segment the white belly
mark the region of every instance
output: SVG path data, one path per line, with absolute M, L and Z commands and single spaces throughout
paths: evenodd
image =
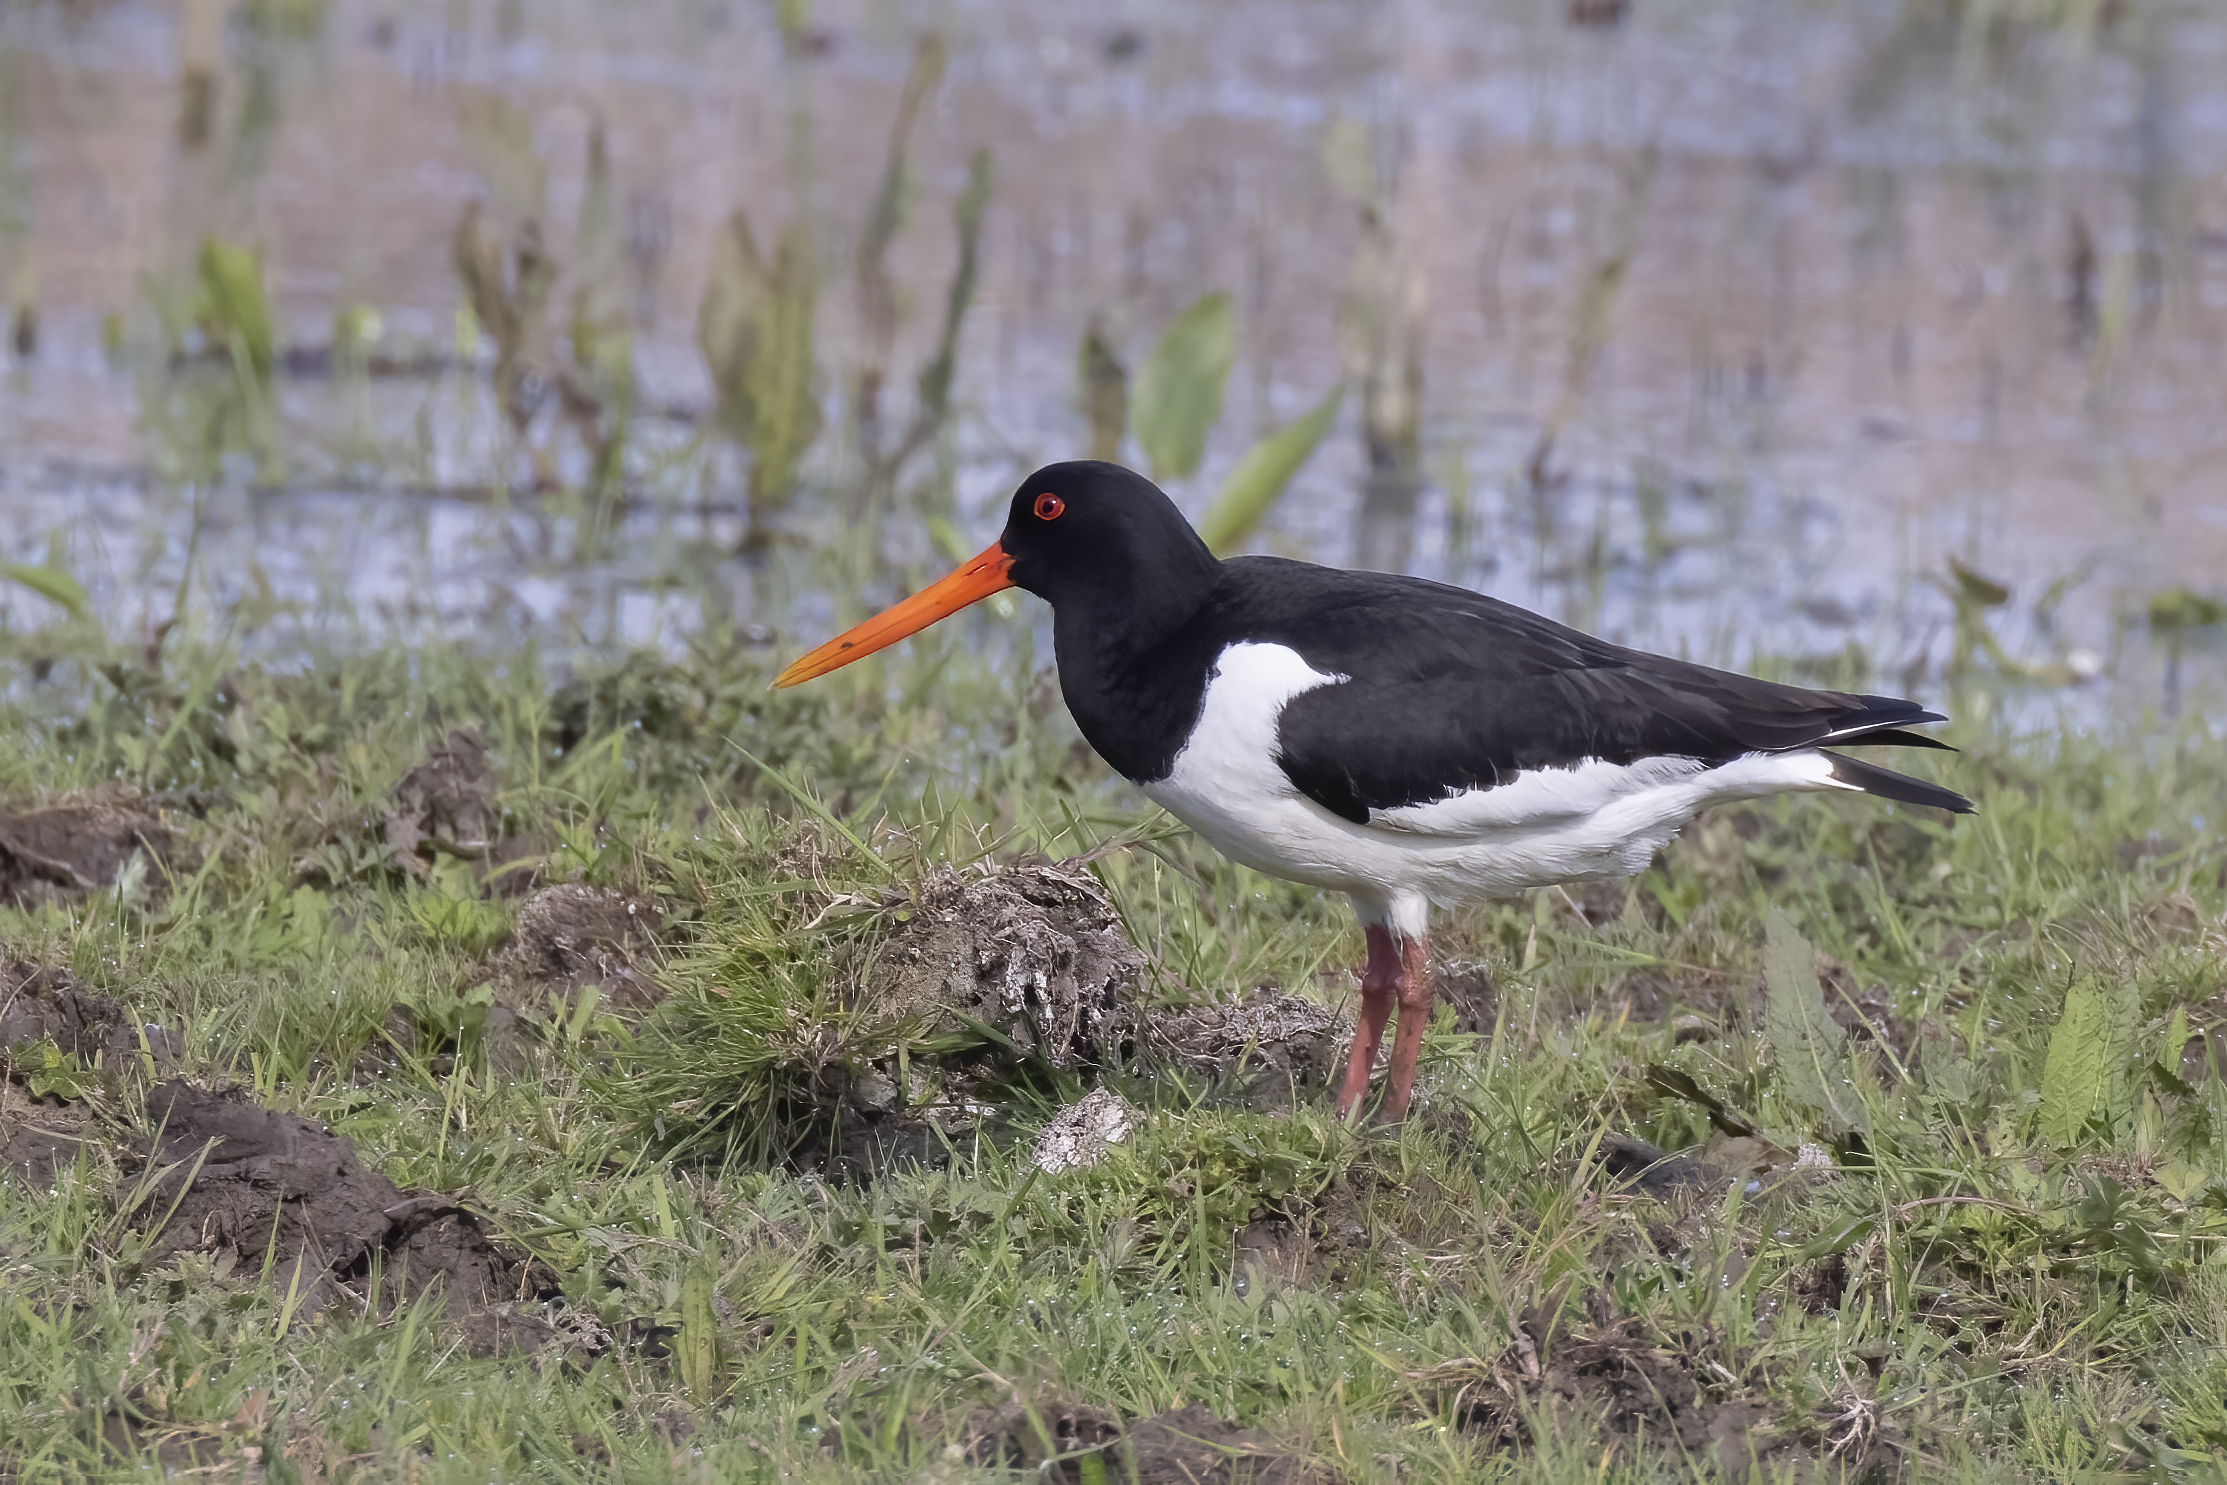
M 1146 794 L 1232 859 L 1267 874 L 1349 894 L 1364 918 L 1419 932 L 1427 905 L 1455 906 L 1557 883 L 1637 874 L 1698 810 L 1719 802 L 1797 790 L 1845 787 L 1831 777 L 1830 760 L 1815 751 L 1749 755 L 1713 769 L 1693 759 L 1653 758 L 1622 765 L 1592 759 L 1568 768 L 1527 771 L 1493 788 L 1464 791 L 1431 803 L 1374 811 L 1365 826 L 1336 815 L 1300 792 L 1277 763 L 1277 717 L 1292 696 L 1349 679 L 1315 670 L 1295 651 L 1281 645 L 1246 643 L 1224 649 L 1206 691 L 1197 727 L 1166 778 L 1142 786 Z

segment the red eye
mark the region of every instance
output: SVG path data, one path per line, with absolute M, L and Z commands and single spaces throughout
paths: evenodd
M 1037 519 L 1048 521 L 1056 519 L 1064 512 L 1065 503 L 1059 496 L 1048 493 L 1038 495 L 1032 507 Z

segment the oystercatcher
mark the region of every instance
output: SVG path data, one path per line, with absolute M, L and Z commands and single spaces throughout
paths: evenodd
M 870 654 L 988 595 L 1017 585 L 1052 604 L 1060 688 L 1079 729 L 1106 762 L 1229 857 L 1268 874 L 1348 894 L 1369 946 L 1359 1025 L 1337 1101 L 1341 1116 L 1359 1109 L 1395 1001 L 1400 1009 L 1381 1118 L 1404 1116 L 1432 1000 L 1425 939 L 1428 911 L 1555 884 L 1636 874 L 1703 807 L 1791 791 L 1851 790 L 1962 814 L 1972 804 L 1952 791 L 1826 750 L 1828 745 L 1948 746 L 1907 727 L 1946 719 L 1908 700 L 1795 688 L 1620 647 L 1477 593 L 1408 576 L 1332 569 L 1263 555 L 1217 560 L 1168 497 L 1148 479 L 1113 463 L 1082 461 L 1048 465 L 1020 484 L 1000 540 L 952 574 L 795 661 L 774 682 L 791 687 Z

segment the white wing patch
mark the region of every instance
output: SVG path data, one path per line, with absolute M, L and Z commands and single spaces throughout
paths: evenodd
M 1649 812 L 1666 797 L 1697 794 L 1695 805 L 1824 787 L 1848 787 L 1832 776 L 1829 760 L 1814 752 L 1782 754 L 1750 754 L 1713 768 L 1700 760 L 1673 756 L 1643 758 L 1626 765 L 1591 758 L 1569 767 L 1525 770 L 1496 786 L 1458 791 L 1440 800 L 1372 812 L 1370 826 L 1430 836 L 1471 837 L 1512 830 L 1550 830 L 1605 814 L 1613 820 L 1624 806 L 1641 799 L 1650 801 Z
M 1440 800 L 1372 812 L 1370 824 L 1425 835 L 1464 836 L 1519 827 L 1546 827 L 1586 817 L 1640 792 L 1681 782 L 1705 771 L 1707 766 L 1696 759 L 1661 757 L 1621 765 L 1590 758 L 1568 768 L 1545 768 L 1518 772 L 1499 785 L 1457 791 Z

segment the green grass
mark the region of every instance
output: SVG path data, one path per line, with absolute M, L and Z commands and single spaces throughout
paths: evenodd
M 185 1036 L 184 1069 L 333 1125 L 399 1185 L 462 1193 L 616 1342 L 600 1355 L 469 1356 L 432 1306 L 301 1320 L 253 1276 L 192 1255 L 153 1265 L 118 1198 L 136 1178 L 105 1152 L 40 1191 L 0 1181 L 0 1471 L 20 1480 L 143 1476 L 166 1438 L 229 1477 L 353 1481 L 977 1478 L 956 1445 L 974 1410 L 1087 1404 L 1131 1417 L 1198 1402 L 1354 1479 L 1676 1480 L 1713 1474 L 1712 1440 L 1630 1429 L 1595 1392 L 1560 1407 L 1522 1382 L 1527 1347 L 1547 1370 L 1607 1336 L 1667 1362 L 1766 1456 L 1756 1477 L 2219 1480 L 2227 1466 L 2227 850 L 2227 746 L 2193 731 L 2126 742 L 1971 735 L 1939 771 L 1981 806 L 1955 826 L 1866 800 L 1800 799 L 1715 813 L 1635 883 L 1460 913 L 1437 947 L 1490 978 L 1489 1026 L 1430 1038 L 1421 1115 L 1395 1131 L 1358 1133 L 1332 1121 L 1323 1087 L 1285 1098 L 1137 1066 L 1107 1074 L 1146 1114 L 1137 1135 L 1090 1171 L 1030 1175 L 1032 1129 L 1078 1081 L 1015 1071 L 1002 1118 L 949 1139 L 938 1164 L 845 1183 L 796 1172 L 781 1125 L 829 1069 L 895 1054 L 917 1028 L 873 1021 L 849 997 L 885 918 L 864 910 L 940 864 L 1086 851 L 1169 1000 L 1276 986 L 1347 998 L 1360 942 L 1341 905 L 1222 864 L 1077 755 L 1062 713 L 1033 694 L 1030 656 L 976 657 L 953 625 L 800 692 L 766 692 L 773 655 L 734 642 L 560 682 L 529 657 L 375 650 L 268 675 L 186 641 L 156 668 L 80 629 L 0 717 L 0 797 L 122 779 L 165 793 L 180 841 L 164 878 L 66 908 L 0 912 L 0 948 L 71 972 Z M 669 903 L 662 1009 L 645 1022 L 560 1017 L 507 1062 L 474 1033 L 489 961 L 513 914 L 462 862 L 407 876 L 384 853 L 386 792 L 449 728 L 473 724 L 501 761 L 503 829 L 537 839 L 546 873 L 653 893 Z M 1700 1184 L 1667 1203 L 1638 1196 L 1598 1159 L 1611 1132 L 1747 1168 L 1759 1149 L 1712 1133 L 1712 1117 L 1824 1168 Z M 1313 1252 L 1297 1279 L 1239 1261 L 1238 1229 L 1281 1222 Z M 1828 962 L 1809 1002 L 1801 952 L 1780 953 L 1765 987 L 1764 917 L 1772 908 Z M 79 1080 L 104 1117 L 131 1119 L 136 1070 L 103 1066 Z M 1887 1033 L 1842 1040 L 1818 1017 L 1848 997 Z M 395 1006 L 422 1034 L 404 1054 L 382 1039 Z

